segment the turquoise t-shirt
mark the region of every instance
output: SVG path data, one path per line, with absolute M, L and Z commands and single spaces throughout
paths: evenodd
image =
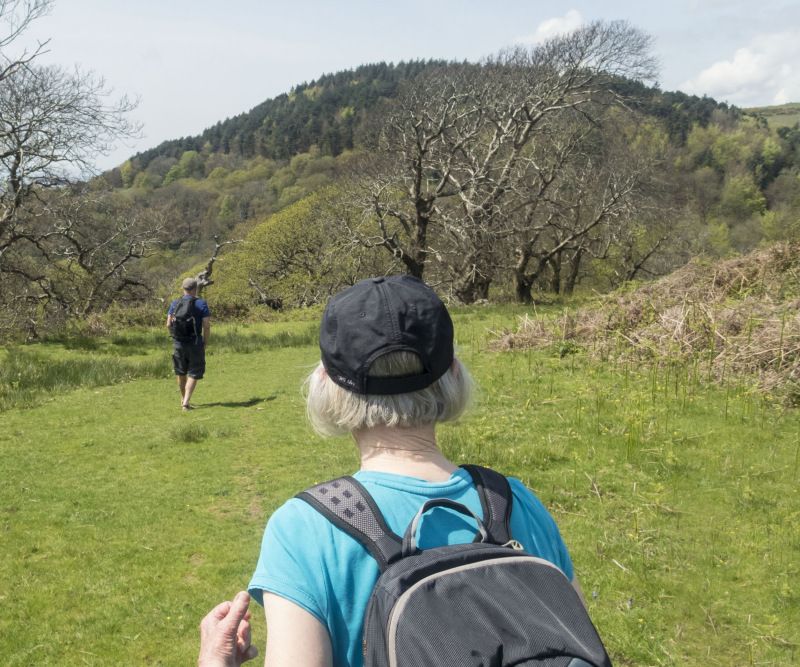
M 304 501 L 291 498 L 270 517 L 263 537 L 261 553 L 248 590 L 253 599 L 263 606 L 263 591 L 274 593 L 297 604 L 315 616 L 328 628 L 332 642 L 334 663 L 338 667 L 363 667 L 362 644 L 363 618 L 369 598 L 379 575 L 378 564 L 365 547 L 331 523 Z M 448 498 L 466 505 L 480 517 L 482 513 L 480 500 L 469 473 L 459 468 L 446 482 L 436 483 L 394 474 L 360 471 L 353 476 L 371 493 L 391 530 L 402 536 L 422 504 L 432 498 Z M 573 576 L 571 560 L 554 520 L 536 496 L 517 479 L 509 478 L 514 499 L 511 521 L 512 534 L 528 553 L 552 562 L 571 580 Z M 446 508 L 435 508 L 424 515 L 418 530 L 418 546 L 423 549 L 450 544 L 468 543 L 474 539 L 476 526 L 473 520 Z

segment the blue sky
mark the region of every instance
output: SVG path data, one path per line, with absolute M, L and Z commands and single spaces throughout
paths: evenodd
M 598 0 L 558 4 L 539 0 L 481 1 L 404 0 L 396 3 L 363 2 L 221 0 L 138 0 L 134 2 L 83 0 L 57 0 L 51 14 L 34 23 L 24 37 L 28 44 L 50 38 L 49 50 L 41 61 L 71 67 L 77 63 L 102 75 L 118 95 L 140 96 L 141 102 L 133 116 L 144 124 L 145 138 L 97 160 L 101 170 L 119 164 L 136 151 L 153 147 L 161 141 L 200 133 L 203 129 L 318 76 L 370 62 L 436 58 L 474 61 L 515 43 L 533 43 L 538 39 L 598 19 L 623 19 L 654 36 L 654 53 L 662 62 L 659 83 L 663 89 L 708 95 L 743 107 L 800 102 L 800 4 L 795 0 L 660 0 Z

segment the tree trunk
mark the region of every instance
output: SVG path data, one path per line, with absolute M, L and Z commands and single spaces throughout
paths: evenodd
M 554 294 L 559 294 L 561 285 L 561 250 L 548 259 L 552 272 L 550 283 L 550 291 Z
M 491 282 L 491 278 L 479 275 L 471 272 L 469 276 L 456 282 L 454 286 L 454 293 L 461 302 L 465 304 L 472 304 L 481 299 L 486 300 L 489 295 L 489 289 Z
M 537 265 L 533 273 L 526 274 L 524 270 L 519 268 L 521 266 L 527 266 L 527 262 L 518 264 L 513 273 L 517 301 L 521 303 L 533 303 L 532 290 L 532 286 L 545 269 L 549 262 L 548 258 L 539 257 Z
M 566 279 L 564 287 L 564 294 L 568 295 L 572 295 L 579 273 L 580 265 L 585 249 L 582 248 L 577 250 L 570 264 L 570 271 Z
M 531 283 L 524 274 L 514 270 L 513 279 L 514 277 L 515 294 L 517 302 L 529 304 L 533 302 L 531 291 Z
M 283 301 L 282 297 L 269 297 L 265 291 L 254 281 L 252 279 L 248 279 L 248 284 L 259 294 L 259 298 L 262 303 L 275 311 L 283 309 Z

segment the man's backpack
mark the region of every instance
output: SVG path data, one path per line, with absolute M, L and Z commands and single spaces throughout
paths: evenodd
M 511 535 L 510 520 L 513 499 L 508 479 L 494 471 L 477 466 L 463 466 L 471 475 L 480 495 L 484 517 L 482 521 L 466 505 L 444 498 L 429 500 L 423 504 L 402 538 L 390 530 L 369 492 L 353 477 L 344 477 L 317 485 L 298 495 L 333 523 L 364 545 L 377 560 L 381 573 L 370 598 L 364 618 L 363 648 L 365 667 L 499 667 L 529 665 L 556 667 L 610 667 L 611 662 L 580 598 L 563 572 L 552 563 L 525 553 Z M 449 508 L 475 518 L 479 531 L 474 542 L 420 550 L 416 547 L 416 530 L 423 513 L 436 506 Z
M 171 317 L 170 330 L 170 334 L 176 341 L 183 342 L 196 342 L 200 333 L 197 328 L 197 322 L 195 318 L 195 304 L 197 297 L 179 298 L 175 303 Z

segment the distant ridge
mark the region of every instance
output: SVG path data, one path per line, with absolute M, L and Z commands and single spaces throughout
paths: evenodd
M 358 128 L 376 109 L 382 100 L 394 98 L 401 84 L 428 69 L 444 65 L 445 61 L 419 61 L 367 64 L 354 69 L 323 75 L 318 79 L 298 85 L 290 92 L 265 101 L 249 111 L 217 123 L 196 136 L 166 141 L 131 158 L 138 161 L 138 169 L 143 170 L 158 156 L 178 159 L 187 151 L 236 154 L 246 158 L 260 156 L 276 160 L 287 160 L 315 145 L 323 155 L 335 156 L 354 147 L 354 137 Z M 710 98 L 665 91 L 633 81 L 621 79 L 613 84 L 621 91 L 638 99 L 640 110 L 663 120 L 672 141 L 679 145 L 683 144 L 693 124 L 707 125 L 714 110 L 721 109 L 738 114 L 739 110 Z
M 249 111 L 217 123 L 196 136 L 165 141 L 154 148 L 139 153 L 131 159 L 138 159 L 142 170 L 157 156 L 180 158 L 186 150 L 202 151 L 207 144 L 211 152 L 237 153 L 245 157 L 261 156 L 273 159 L 289 159 L 297 154 L 307 152 L 313 143 L 325 154 L 335 156 L 353 147 L 353 134 L 356 127 L 382 99 L 393 98 L 402 82 L 416 76 L 426 68 L 442 65 L 444 61 L 419 61 L 367 64 L 354 69 L 323 75 L 318 79 L 298 85 L 290 92 L 265 101 Z

